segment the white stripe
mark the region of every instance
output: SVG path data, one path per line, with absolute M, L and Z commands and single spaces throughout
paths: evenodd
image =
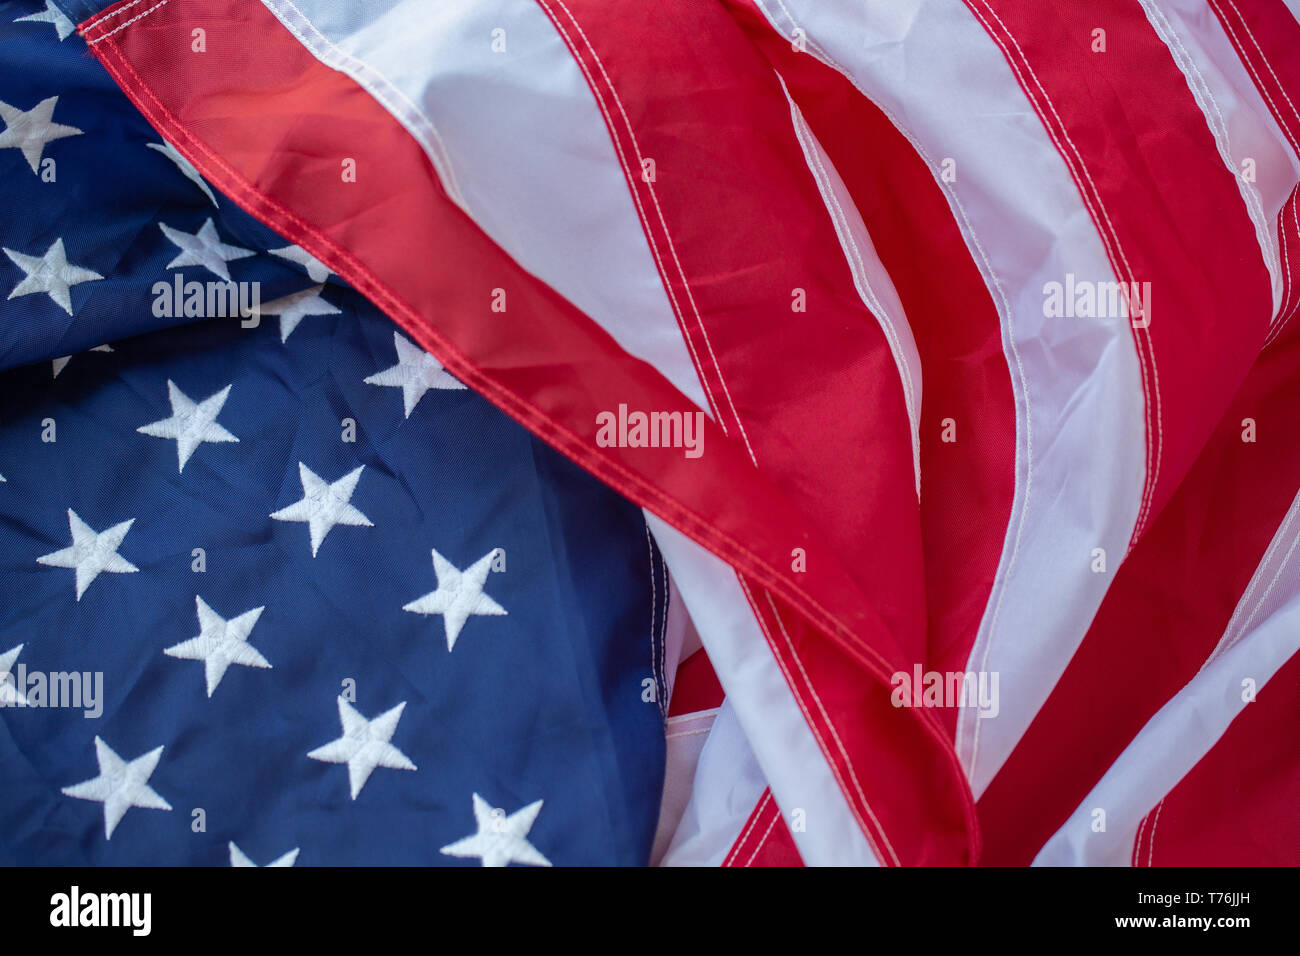
M 688 797 L 684 799 L 671 840 L 658 866 L 720 866 L 727 857 L 766 788 L 766 782 L 731 705 L 725 702 L 710 721 L 711 727 L 707 736 L 669 739 L 669 765 L 685 762 L 686 752 L 693 748 L 696 754 Z M 688 727 L 700 722 L 691 715 L 691 720 L 678 722 Z M 680 799 L 679 794 L 669 794 L 669 798 Z
M 1259 694 L 1275 672 L 1300 649 L 1300 519 L 1300 495 L 1296 496 L 1235 611 L 1222 640 L 1193 679 L 1176 694 L 1145 725 L 1066 822 L 1038 852 L 1035 865 L 1128 865 L 1141 821 L 1211 749 L 1245 707 L 1243 680 L 1252 679 Z M 1093 823 L 1096 809 L 1105 810 L 1105 832 L 1094 832 Z
M 1277 225 L 1278 215 L 1300 175 L 1299 145 L 1293 150 L 1231 43 L 1215 13 L 1201 0 L 1139 0 L 1156 34 L 1167 45 L 1205 117 L 1224 163 L 1234 176 L 1255 229 L 1261 252 L 1271 277 L 1275 316 L 1282 305 L 1282 262 Z M 1243 161 L 1253 160 L 1255 181 L 1248 182 L 1243 174 Z M 1233 25 L 1241 43 L 1249 50 L 1252 43 L 1238 23 Z
M 1131 329 L 1126 319 L 1044 318 L 1044 284 L 1073 274 L 1079 281 L 1116 282 L 1100 237 L 1064 162 L 995 43 L 963 4 L 929 0 L 756 0 L 775 28 L 788 38 L 802 27 L 810 53 L 842 72 L 889 116 L 937 175 L 944 158 L 956 159 L 956 181 L 940 183 L 998 310 L 1016 405 L 1017 433 L 1015 496 L 1000 565 L 967 669 L 998 672 L 1002 694 L 999 717 L 976 720 L 963 708 L 956 745 L 978 797 L 1034 717 L 1083 637 L 1129 542 L 1143 497 L 1147 453 L 1142 380 Z M 1092 574 L 1089 569 L 1093 548 L 1106 549 L 1109 574 Z
M 263 0 L 264 5 L 323 63 L 350 76 L 399 121 L 423 147 L 449 192 L 460 200 L 475 222 L 525 269 L 540 278 L 607 330 L 623 349 L 656 367 L 688 399 L 708 412 L 709 405 L 641 225 L 637 205 L 599 107 L 579 67 L 545 13 L 531 0 L 367 0 Z M 504 30 L 505 53 L 493 52 L 494 29 Z
M 910 423 L 915 480 L 918 497 L 920 493 L 919 429 L 922 394 L 922 379 L 919 355 L 911 329 L 893 283 L 878 256 L 862 218 L 840 176 L 790 95 L 783 78 L 778 75 L 790 109 L 795 133 L 833 224 L 859 296 L 882 328 L 899 373 Z
M 809 865 L 876 865 L 876 860 L 752 613 L 732 567 L 648 512 L 646 516 L 726 695 L 727 707 L 732 708 L 765 778 L 786 817 L 801 809 L 807 827 L 791 832 L 803 859 Z M 696 788 L 705 780 L 722 781 L 705 792 L 724 791 L 728 769 L 744 764 L 735 745 L 712 750 L 706 745 L 697 771 Z M 753 801 L 744 810 L 746 818 L 754 806 Z M 702 806 L 700 813 L 719 813 Z

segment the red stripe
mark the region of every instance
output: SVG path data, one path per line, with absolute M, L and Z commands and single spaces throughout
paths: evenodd
M 1069 16 L 1036 0 L 964 0 L 1000 48 L 1070 170 L 1121 282 L 1151 282 L 1152 303 L 1149 329 L 1134 329 L 1146 397 L 1148 459 L 1143 501 L 1132 539 L 1135 543 L 1172 494 L 1251 365 L 1272 317 L 1271 283 L 1233 174 L 1224 165 L 1205 120 L 1170 52 L 1150 26 L 1139 3 L 1132 0 Z M 1092 30 L 1105 30 L 1106 52 L 1092 52 Z
M 789 105 L 770 67 L 722 9 L 681 2 L 694 27 L 683 32 L 669 2 L 630 10 L 591 0 L 540 0 L 582 67 L 602 110 L 627 172 L 640 170 L 643 157 L 655 160 L 655 183 L 629 174 L 629 187 L 654 214 L 642 218 L 651 245 L 671 249 L 664 281 L 697 307 L 710 359 L 761 471 L 774 476 L 805 517 L 825 529 L 836 552 L 913 661 L 924 655 L 923 570 L 907 414 L 899 374 L 881 326 L 860 301 L 835 230 L 792 128 Z M 885 749 L 873 743 L 857 715 L 885 704 L 862 704 L 860 683 L 839 652 L 827 651 L 798 621 L 763 592 L 753 596 L 772 647 L 857 817 L 883 862 L 899 863 L 910 851 L 930 852 L 924 832 L 933 822 L 875 801 L 864 792 Z M 926 798 L 951 838 L 952 807 L 942 795 Z M 788 312 L 794 288 L 807 290 L 808 312 Z M 700 226 L 706 221 L 746 238 L 738 244 Z M 887 766 L 905 756 L 894 751 Z
M 901 299 L 920 354 L 925 389 L 919 437 L 922 481 L 921 525 L 927 592 L 927 669 L 964 671 L 1000 561 L 1015 486 L 1016 418 L 1009 366 L 1002 348 L 1000 316 L 933 170 L 888 117 L 837 70 L 808 53 L 796 51 L 789 39 L 777 33 L 751 0 L 727 0 L 735 16 L 780 74 L 845 184 Z M 945 419 L 953 419 L 957 441 L 942 441 Z M 955 729 L 957 710 L 942 712 L 950 727 Z M 943 281 L 935 281 L 936 264 L 942 264 Z
M 1236 606 L 1300 486 L 1300 443 L 1295 441 L 1296 381 L 1300 373 L 1300 337 L 1288 335 L 1263 353 L 1196 464 L 1153 527 L 1121 567 L 1082 644 L 1030 728 L 978 802 L 987 848 L 983 862 L 994 866 L 1030 863 L 1041 846 L 1064 822 L 1149 719 L 1194 676 L 1219 641 Z M 1244 418 L 1255 420 L 1256 443 L 1242 442 Z
M 1300 734 L 1295 733 L 1300 719 L 1300 657 L 1298 653 L 1282 666 L 1214 746 L 1142 822 L 1135 843 L 1132 864 L 1142 866 L 1294 866 L 1300 857 Z
M 962 863 L 977 855 L 973 807 L 951 745 L 932 714 L 889 708 L 888 677 L 905 658 L 898 643 L 917 632 L 896 622 L 917 622 L 919 586 L 902 569 L 920 570 L 914 542 L 885 580 L 898 580 L 898 592 L 883 602 L 862 593 L 863 566 L 845 572 L 845 536 L 860 548 L 868 516 L 894 528 L 884 540 L 904 539 L 916 513 L 898 505 L 899 475 L 841 457 L 828 480 L 854 487 L 864 471 L 881 497 L 838 498 L 863 508 L 845 528 L 801 513 L 828 492 L 824 486 L 779 490 L 764 477 L 795 452 L 771 448 L 771 466 L 755 471 L 742 445 L 708 426 L 705 457 L 697 461 L 651 449 L 599 448 L 594 443 L 595 415 L 622 402 L 645 409 L 683 408 L 683 399 L 655 370 L 623 353 L 602 329 L 500 251 L 446 196 L 422 152 L 399 125 L 347 77 L 320 64 L 258 3 L 155 6 L 118 32 L 91 29 L 92 49 L 151 123 L 228 196 L 354 284 L 460 378 L 564 453 L 630 498 L 657 513 L 774 594 L 798 654 L 811 659 L 810 672 L 829 670 L 835 720 L 853 719 L 859 736 L 845 742 L 871 771 L 872 801 L 907 863 L 926 858 Z M 890 422 L 903 420 L 898 376 L 887 350 L 862 348 L 880 331 L 839 273 L 817 279 L 821 265 L 803 282 L 811 289 L 844 289 L 823 306 L 833 315 L 851 319 L 854 343 L 830 354 L 855 359 L 844 381 L 828 388 L 844 408 L 846 385 L 874 379 L 852 402 L 870 401 L 883 419 L 865 416 L 844 422 L 843 441 L 857 443 L 866 418 L 879 433 L 855 446 L 893 462 L 910 460 Z M 816 343 L 776 340 L 768 348 L 786 346 L 781 370 L 764 364 L 771 356 L 754 356 L 756 372 L 785 375 L 778 391 L 791 408 L 771 409 L 776 381 L 747 381 L 736 407 L 741 419 L 768 433 L 771 418 L 784 427 L 767 445 L 827 431 L 804 393 L 790 394 L 791 369 L 844 338 L 842 332 Z M 714 341 L 725 370 L 779 320 L 745 326 L 790 300 L 769 276 L 714 310 L 726 333 Z M 720 250 L 717 260 L 687 268 L 693 284 L 727 283 L 728 250 Z M 507 290 L 510 318 L 487 311 L 493 289 Z M 794 573 L 789 558 L 792 546 L 806 547 L 810 572 Z M 190 30 L 207 30 L 208 54 L 189 54 Z M 757 242 L 749 266 L 789 252 Z M 345 157 L 356 160 L 357 183 L 341 183 L 339 163 Z M 674 235 L 681 244 L 706 221 L 695 214 Z M 329 116 L 330 123 L 284 123 L 284 116 Z M 855 723 L 863 709 L 873 710 L 876 721 Z M 700 196 L 676 177 L 684 199 Z M 807 220 L 803 206 L 783 228 Z M 411 250 L 419 250 L 419 268 L 412 268 Z M 772 106 L 770 88 L 758 98 Z
M 1300 59 L 1300 25 L 1280 0 L 1252 0 L 1243 4 L 1235 0 L 1208 0 L 1225 32 L 1295 152 L 1300 155 Z
M 667 716 L 672 717 L 720 707 L 725 696 L 720 683 L 705 651 L 701 649 L 691 654 L 678 666 L 672 688 L 672 695 Z
M 769 790 L 765 790 L 737 840 L 721 865 L 729 867 L 779 867 L 802 866 L 803 862 L 788 826 Z

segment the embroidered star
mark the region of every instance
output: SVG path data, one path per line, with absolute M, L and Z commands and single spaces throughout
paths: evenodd
M 470 615 L 507 615 L 507 611 L 482 591 L 497 550 L 492 550 L 463 571 L 458 569 L 435 550 L 431 552 L 438 585 L 437 589 L 405 605 L 402 610 L 425 615 L 443 614 L 448 651 L 452 650 L 463 627 Z
M 181 251 L 164 268 L 173 268 L 189 265 L 197 265 L 205 268 L 227 282 L 231 279 L 226 263 L 256 255 L 253 251 L 221 242 L 212 218 L 208 218 L 196 233 L 190 234 L 162 223 L 158 224 L 165 237 Z
M 315 283 L 324 283 L 331 274 L 331 270 L 317 259 L 308 253 L 299 246 L 295 244 L 281 248 L 269 250 L 271 254 L 295 263 L 304 268 L 311 281 Z
M 479 857 L 483 867 L 503 867 L 512 862 L 548 867 L 552 865 L 526 838 L 543 805 L 543 800 L 536 801 L 508 816 L 501 810 L 493 808 L 475 792 L 472 796 L 473 810 L 477 827 L 476 833 L 440 849 L 441 854 L 459 857 Z
M 195 596 L 200 632 L 198 636 L 164 650 L 164 654 L 179 659 L 204 661 L 207 695 L 211 697 L 231 664 L 267 669 L 273 666 L 248 641 L 249 635 L 265 607 L 258 607 L 229 620 L 224 619 L 207 605 L 200 596 Z
M 52 360 L 53 373 L 52 377 L 57 378 L 60 373 L 67 365 L 73 356 L 67 356 L 57 357 Z M 87 351 L 110 353 L 114 351 L 108 344 L 103 344 L 87 350 Z
M 274 520 L 308 523 L 313 557 L 317 555 L 320 546 L 332 528 L 337 525 L 373 527 L 372 522 L 349 502 L 365 466 L 360 466 L 332 483 L 324 481 L 300 461 L 299 471 L 303 492 L 302 499 L 270 515 Z
M 160 746 L 149 752 L 128 762 L 122 759 L 96 735 L 94 740 L 100 776 L 63 789 L 62 793 L 70 797 L 103 803 L 106 839 L 110 839 L 116 827 L 130 808 L 136 807 L 171 811 L 171 805 L 149 786 L 148 782 L 158 763 L 165 747 Z
M 30 110 L 24 111 L 0 101 L 0 117 L 7 126 L 0 134 L 0 148 L 15 148 L 20 150 L 33 172 L 38 174 L 44 147 L 53 140 L 76 135 L 80 135 L 84 132 L 77 128 L 53 122 L 52 117 L 59 96 L 45 98 Z
M 321 315 L 337 314 L 342 311 L 319 295 L 325 286 L 319 284 L 301 291 L 272 301 L 257 308 L 253 314 L 260 315 L 279 315 L 282 344 L 305 317 Z
M 177 440 L 178 473 L 183 473 L 184 466 L 198 447 L 205 442 L 236 442 L 240 440 L 216 421 L 232 387 L 228 385 L 220 391 L 197 403 L 192 400 L 169 379 L 167 383 L 172 415 L 167 418 L 141 426 L 136 430 L 147 436 Z
M 411 343 L 400 334 L 394 332 L 394 342 L 398 357 L 398 364 L 364 379 L 365 383 L 379 386 L 400 387 L 403 393 L 405 416 L 407 419 L 424 394 L 431 389 L 462 390 L 466 387 L 445 370 L 435 357 Z
M 351 789 L 351 799 L 356 799 L 373 771 L 378 767 L 416 771 L 416 766 L 399 750 L 390 743 L 407 702 L 401 703 L 371 720 L 365 718 L 343 698 L 338 697 L 338 710 L 343 733 L 341 737 L 310 752 L 307 757 L 324 762 L 347 764 Z
M 255 868 L 259 866 L 250 859 L 235 843 L 229 842 L 230 866 L 238 868 Z M 299 848 L 295 848 L 270 863 L 266 864 L 266 868 L 284 868 L 293 867 L 299 852 Z
M 77 601 L 101 572 L 120 573 L 135 573 L 139 569 L 116 552 L 134 522 L 134 518 L 120 523 L 102 532 L 96 532 L 69 507 L 68 514 L 72 543 L 70 547 L 39 557 L 38 562 L 47 566 L 76 569 L 76 597 Z
M 0 655 L 0 706 L 26 706 L 27 699 L 13 676 L 13 667 L 24 646 L 21 644 Z
M 6 248 L 2 249 L 10 260 L 27 275 L 17 284 L 8 296 L 9 300 L 29 294 L 45 293 L 69 315 L 73 314 L 70 296 L 70 287 L 81 283 L 104 279 L 96 272 L 68 263 L 62 238 L 57 238 L 42 256 L 31 256 Z
M 12 22 L 43 22 L 52 24 L 55 28 L 60 41 L 66 39 L 75 29 L 74 25 L 51 0 L 45 0 L 45 7 L 44 11 L 17 18 Z

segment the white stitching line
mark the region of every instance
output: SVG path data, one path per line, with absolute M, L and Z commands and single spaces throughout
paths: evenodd
M 697 374 L 715 418 L 725 435 L 728 431 L 726 423 L 720 414 L 719 404 L 714 396 L 695 346 L 692 334 L 688 331 L 686 315 L 678 301 L 673 282 L 667 278 L 668 271 L 662 258 L 649 219 L 646 214 L 620 139 L 614 131 L 614 122 L 599 87 L 584 61 L 576 52 L 576 45 L 559 19 L 548 6 L 549 0 L 538 0 L 539 4 L 545 9 L 570 50 L 572 58 L 584 75 L 598 107 L 610 130 L 610 138 L 620 164 L 629 182 L 629 190 L 643 226 L 643 231 L 678 322 L 682 336 L 689 351 Z
M 273 16 L 311 52 L 331 68 L 345 72 L 351 70 L 372 80 L 371 84 L 364 83 L 349 72 L 349 76 L 369 95 L 378 101 L 422 147 L 454 202 L 468 214 L 468 208 L 459 185 L 447 147 L 431 118 L 382 73 L 371 65 L 336 46 L 292 0 L 264 0 Z M 288 7 L 313 34 L 310 38 L 294 25 L 287 23 L 272 9 L 272 5 Z M 426 127 L 436 145 L 403 123 L 404 116 L 422 132 Z M 331 54 L 334 62 L 330 64 L 325 57 Z M 325 56 L 317 52 L 325 47 Z
M 1165 800 L 1163 797 L 1156 808 L 1155 815 L 1148 836 L 1148 853 L 1147 864 L 1148 868 L 1153 867 L 1154 841 L 1156 829 L 1160 815 Z
M 753 863 L 758 854 L 765 844 L 775 824 L 781 815 L 778 807 L 777 812 L 773 814 L 772 820 L 760 838 L 752 854 L 744 865 L 746 867 L 750 867 Z
M 1242 26 L 1259 53 L 1260 60 L 1272 75 L 1283 97 L 1291 108 L 1292 113 L 1300 122 L 1300 113 L 1291 99 L 1284 84 L 1280 80 L 1274 71 L 1268 58 L 1258 43 L 1252 28 L 1249 23 L 1236 5 L 1235 0 L 1225 0 L 1237 14 Z
M 1216 0 L 1210 0 L 1241 62 L 1246 66 L 1268 105 L 1279 127 L 1297 155 L 1300 156 L 1300 145 L 1288 123 L 1282 121 L 1282 112 L 1272 98 L 1231 24 Z M 1286 297 L 1275 324 L 1271 327 L 1261 347 L 1265 348 L 1275 340 L 1290 319 L 1290 305 L 1295 284 L 1292 280 L 1290 255 L 1284 226 L 1285 203 L 1279 215 L 1279 233 L 1282 243 L 1287 246 L 1287 270 L 1284 276 Z M 1300 115 L 1261 47 L 1250 25 L 1233 0 L 1226 0 L 1232 8 L 1259 55 L 1260 62 L 1266 67 L 1294 115 L 1300 121 Z M 1294 189 L 1289 203 L 1293 205 L 1293 215 L 1297 215 L 1294 204 L 1296 198 Z M 1300 217 L 1297 217 L 1297 232 L 1300 236 Z
M 757 461 L 743 424 L 738 414 L 714 351 L 707 330 L 701 318 L 683 268 L 678 258 L 673 240 L 657 198 L 653 183 L 645 183 L 657 213 L 671 254 L 676 266 L 688 301 L 694 311 L 701 335 L 718 375 L 719 381 L 752 461 L 757 467 Z M 590 52 L 608 87 L 623 119 L 638 160 L 639 170 L 643 159 L 632 125 L 617 90 L 606 71 L 600 58 L 577 19 L 562 0 L 554 0 L 565 12 Z
M 1282 112 L 1274 101 L 1260 75 L 1256 70 L 1243 44 L 1237 35 L 1237 31 L 1219 6 L 1218 0 L 1208 0 L 1214 8 L 1241 62 L 1245 65 L 1268 104 L 1281 130 L 1291 144 L 1294 150 L 1300 155 L 1300 146 L 1288 124 L 1279 119 Z M 1240 13 L 1234 6 L 1234 10 L 1240 18 Z
M 844 761 L 859 799 L 877 830 L 883 843 L 895 865 L 901 864 L 888 836 L 871 807 L 858 778 L 851 758 L 847 751 L 796 650 L 769 591 L 764 589 L 764 594 L 805 684 L 824 720 Z M 798 699 L 799 695 L 791 681 L 791 689 Z M 817 733 L 818 739 L 825 748 L 821 735 Z M 815 725 L 809 720 L 809 725 L 816 732 Z M 835 769 L 833 762 L 827 761 L 830 766 Z M 779 663 L 781 657 L 774 655 Z M 786 679 L 789 683 L 789 671 Z
M 1149 811 L 1140 819 L 1139 824 L 1132 849 L 1130 855 L 1130 866 L 1135 867 L 1140 866 L 1140 851 L 1142 844 L 1144 831 L 1151 814 Z
M 93 19 L 84 24 L 82 28 L 83 34 L 92 30 L 97 26 L 120 15 L 129 9 L 144 1 L 145 0 L 131 0 L 131 2 L 125 4 L 109 12 L 102 13 L 99 17 Z
M 1285 209 L 1290 205 L 1296 225 L 1296 235 L 1300 239 L 1300 185 L 1292 190 L 1291 196 L 1280 211 L 1278 228 L 1287 256 L 1287 268 L 1284 276 L 1286 296 L 1280 315 L 1280 320 L 1274 327 L 1261 346 L 1261 350 L 1271 344 L 1281 333 L 1288 323 L 1294 312 L 1291 302 L 1297 286 L 1296 276 L 1292 269 L 1290 250 L 1290 242 L 1287 238 L 1287 229 L 1285 221 Z
M 724 866 L 738 854 L 739 849 L 743 847 L 748 835 L 762 815 L 762 810 L 768 801 L 772 799 L 771 788 L 767 788 L 759 802 L 753 811 L 747 824 L 723 862 Z
M 159 0 L 161 1 L 134 17 L 119 25 L 113 29 L 94 38 L 86 41 L 88 45 L 93 45 L 125 29 L 136 22 L 142 19 L 154 11 L 167 4 L 170 0 Z
M 1195 60 L 1185 46 L 1177 28 L 1151 0 L 1140 0 L 1151 24 L 1158 37 L 1170 50 L 1176 63 L 1182 71 L 1215 139 L 1220 155 L 1243 194 L 1258 237 L 1262 237 L 1263 251 L 1268 258 L 1267 265 L 1270 269 L 1276 263 L 1280 273 L 1281 263 L 1273 242 L 1271 226 L 1257 188 L 1245 180 L 1232 155 L 1228 125 L 1210 85 L 1201 72 Z M 1202 101 L 1202 96 L 1206 97 L 1218 122 L 1216 128 Z M 1194 75 L 1197 85 L 1193 86 L 1188 70 Z
M 711 731 L 712 727 L 707 727 L 700 729 L 673 733 L 665 735 L 665 739 L 669 740 L 692 736 L 707 734 Z
M 1278 565 L 1264 593 L 1260 596 L 1251 612 L 1237 634 L 1227 641 L 1221 650 L 1217 647 L 1211 658 L 1222 656 L 1241 641 L 1250 631 L 1259 612 L 1273 592 L 1279 580 L 1288 567 L 1300 541 L 1300 535 L 1296 535 L 1293 539 L 1287 552 Z M 1289 512 L 1286 524 L 1290 524 L 1295 512 L 1294 506 Z
M 1012 309 L 997 273 L 954 187 L 935 173 L 937 167 L 924 147 L 891 111 L 868 95 L 853 75 L 804 31 L 810 55 L 841 74 L 861 95 L 883 113 L 923 160 L 934 176 L 936 183 L 960 216 L 964 227 L 961 231 L 977 249 L 986 282 L 991 284 L 1002 304 L 1002 314 L 1006 319 L 1006 342 L 1014 359 L 1021 386 L 1019 396 L 1024 406 L 1025 460 L 1024 464 L 1025 480 L 1020 491 L 1018 511 L 1009 518 L 1009 525 L 1014 522 L 1015 530 L 1005 572 L 995 575 L 993 613 L 987 631 L 982 635 L 978 632 L 971 652 L 973 656 L 981 646 L 985 646 L 984 662 L 999 620 L 1002 603 L 1015 567 L 1027 517 L 1032 486 L 1033 467 L 1032 414 L 1028 381 L 1015 338 Z M 782 0 L 778 0 L 792 31 L 800 28 Z M 776 19 L 764 6 L 764 0 L 753 0 L 770 22 Z M 961 740 L 967 709 L 960 712 L 957 737 Z M 970 764 L 970 775 L 974 774 L 977 745 Z M 1017 508 L 1014 493 L 1012 507 Z
M 645 522 L 645 529 L 651 580 L 652 611 L 650 632 L 651 644 L 651 667 L 652 677 L 656 686 L 656 697 L 662 717 L 665 709 L 665 698 L 667 694 L 667 689 L 660 681 L 661 676 L 658 666 L 658 647 L 656 637 L 658 626 L 657 601 L 657 570 L 648 522 Z
M 901 378 L 909 420 L 917 490 L 919 495 L 920 474 L 919 465 L 919 417 L 915 396 L 914 381 L 902 347 L 901 338 L 893 321 L 871 287 L 864 261 L 848 219 L 834 190 L 814 136 L 788 89 L 783 77 L 777 72 L 777 76 L 790 109 L 795 134 L 823 201 L 829 212 L 842 248 L 846 247 L 852 255 L 846 255 L 855 286 L 884 332 Z
M 1084 162 L 1063 121 L 1016 38 L 986 0 L 972 0 L 981 4 L 996 21 L 1016 51 L 1025 70 L 1029 73 L 1060 128 L 1060 132 L 1075 158 L 1075 163 L 1070 162 L 1056 133 L 1045 122 L 1044 126 L 1070 167 L 1087 180 L 1093 196 L 1089 196 L 1086 190 L 1079 190 L 1096 221 L 1104 221 L 1106 227 L 1098 230 L 1104 243 L 1123 264 L 1123 273 L 1131 284 L 1136 284 L 1136 278 L 1090 171 Z M 1148 469 L 1148 482 L 1144 489 L 1142 503 L 1133 533 L 1135 538 L 1144 530 L 1158 481 L 1163 451 L 1163 427 L 1158 372 L 1149 326 L 1136 331 L 1146 333 L 1148 357 L 1151 363 L 1155 397 L 1156 445 L 1154 470 Z M 1009 64 L 1023 82 L 1025 76 L 1010 54 L 1010 50 L 972 6 L 972 10 L 985 26 L 990 35 L 1003 51 Z M 1141 334 L 1132 336 L 1139 351 L 1141 338 Z M 1147 411 L 1149 439 L 1151 411 L 1148 403 Z M 1143 366 L 1144 391 L 1146 391 L 1146 372 Z M 1148 466 L 1152 456 L 1148 447 Z
M 761 614 L 747 582 L 737 573 L 738 580 L 745 593 L 755 619 L 769 644 L 773 658 L 777 663 L 796 702 L 824 757 L 826 764 L 831 771 L 850 811 L 856 820 L 863 835 L 877 860 L 883 859 L 875 838 L 855 801 L 850 798 L 848 785 L 836 763 L 829 758 L 827 744 L 812 717 L 801 694 L 797 691 L 793 677 L 782 657 L 771 647 L 775 640 Z
M 1016 40 L 997 15 L 984 0 L 978 0 L 998 22 L 1011 40 L 1047 104 L 1061 127 L 1061 131 L 1078 161 L 1078 166 L 1094 192 L 1107 229 L 1098 229 L 1098 234 L 1111 252 L 1113 263 L 1116 250 L 1130 282 L 1134 281 L 1133 273 L 1091 175 L 1078 152 L 1063 122 Z M 1152 381 L 1154 385 L 1156 433 L 1156 447 L 1154 473 L 1151 468 L 1151 449 L 1148 441 L 1147 460 L 1149 482 L 1145 486 L 1133 533 L 1135 537 L 1143 530 L 1158 480 L 1163 447 L 1163 431 L 1158 372 L 1153 345 L 1148 328 L 1137 330 L 1146 333 L 1147 352 L 1152 368 Z M 989 34 L 1003 51 L 1009 65 L 1023 81 L 1024 77 L 1007 47 L 972 5 L 971 10 L 984 25 Z M 977 720 L 974 726 L 971 762 L 972 775 L 977 765 L 982 724 Z M 1139 365 L 1142 375 L 1144 391 L 1150 395 L 1145 364 L 1142 360 L 1141 334 L 1132 336 L 1139 355 Z M 1047 122 L 1043 126 L 1070 167 L 1076 167 L 1068 159 L 1056 134 Z M 1094 216 L 1094 223 L 1099 221 L 1087 190 L 1079 189 L 1080 195 Z M 986 669 L 992 642 L 992 628 L 981 662 L 981 669 Z M 1148 401 L 1146 410 L 1148 440 L 1151 435 L 1150 423 L 1152 410 Z

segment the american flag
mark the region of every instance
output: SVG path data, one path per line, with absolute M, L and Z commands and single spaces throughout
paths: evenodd
M 11 680 L 0 719 L 0 850 L 7 862 L 808 865 L 1150 865 L 1300 863 L 1300 441 L 1300 215 L 1300 5 L 1294 0 L 664 0 L 658 4 L 582 0 L 21 0 L 0 7 L 0 180 L 3 184 L 0 460 L 0 670 L 103 682 L 98 708 L 28 707 L 40 684 Z

